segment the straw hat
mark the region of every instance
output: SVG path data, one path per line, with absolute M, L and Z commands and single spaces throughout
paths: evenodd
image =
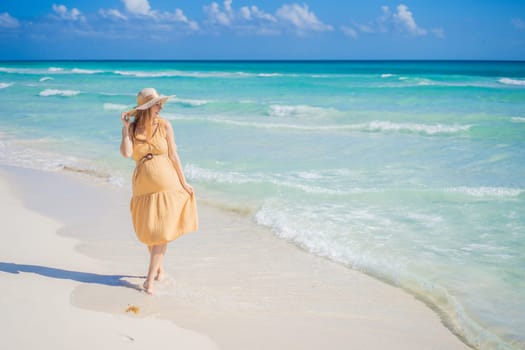
M 163 105 L 170 98 L 175 97 L 175 95 L 163 96 L 165 95 L 159 95 L 155 88 L 143 88 L 137 95 L 137 106 L 127 113 L 132 116 L 136 114 L 138 110 L 144 110 L 148 109 L 160 101 Z

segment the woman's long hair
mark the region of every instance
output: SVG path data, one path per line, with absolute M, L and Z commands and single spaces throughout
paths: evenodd
M 135 140 L 136 138 L 136 129 L 139 128 L 139 130 L 146 130 L 146 139 L 143 141 L 149 141 L 152 136 L 152 131 L 153 123 L 156 118 L 152 115 L 151 108 L 144 110 L 138 110 L 132 123 L 132 135 Z M 138 139 L 141 140 L 143 139 Z

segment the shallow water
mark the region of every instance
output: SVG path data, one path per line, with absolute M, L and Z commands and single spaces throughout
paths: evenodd
M 120 112 L 134 106 L 135 93 L 150 85 L 164 94 L 178 94 L 164 107 L 163 116 L 172 122 L 186 175 L 204 200 L 252 215 L 255 221 L 271 228 L 279 237 L 292 241 L 315 254 L 322 255 L 410 290 L 438 309 L 450 327 L 481 349 L 525 347 L 525 320 L 525 154 L 525 63 L 519 62 L 112 62 L 0 62 L 0 163 L 56 171 L 74 171 L 117 186 L 129 186 L 133 163 L 120 157 Z

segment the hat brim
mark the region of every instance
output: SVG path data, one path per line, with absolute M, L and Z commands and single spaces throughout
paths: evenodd
M 167 96 L 161 96 L 154 98 L 151 100 L 141 105 L 134 108 L 136 110 L 144 110 L 148 109 L 157 103 L 160 102 L 163 104 L 167 102 L 167 100 L 176 96 L 177 95 L 171 95 Z

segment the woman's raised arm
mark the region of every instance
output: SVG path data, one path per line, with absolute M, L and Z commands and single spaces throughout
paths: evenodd
M 122 138 L 120 147 L 120 151 L 123 157 L 128 158 L 132 157 L 133 149 L 133 145 L 131 140 L 130 127 L 131 123 L 128 114 L 127 116 L 127 112 L 123 112 L 121 115 L 121 119 L 123 124 L 122 133 Z

